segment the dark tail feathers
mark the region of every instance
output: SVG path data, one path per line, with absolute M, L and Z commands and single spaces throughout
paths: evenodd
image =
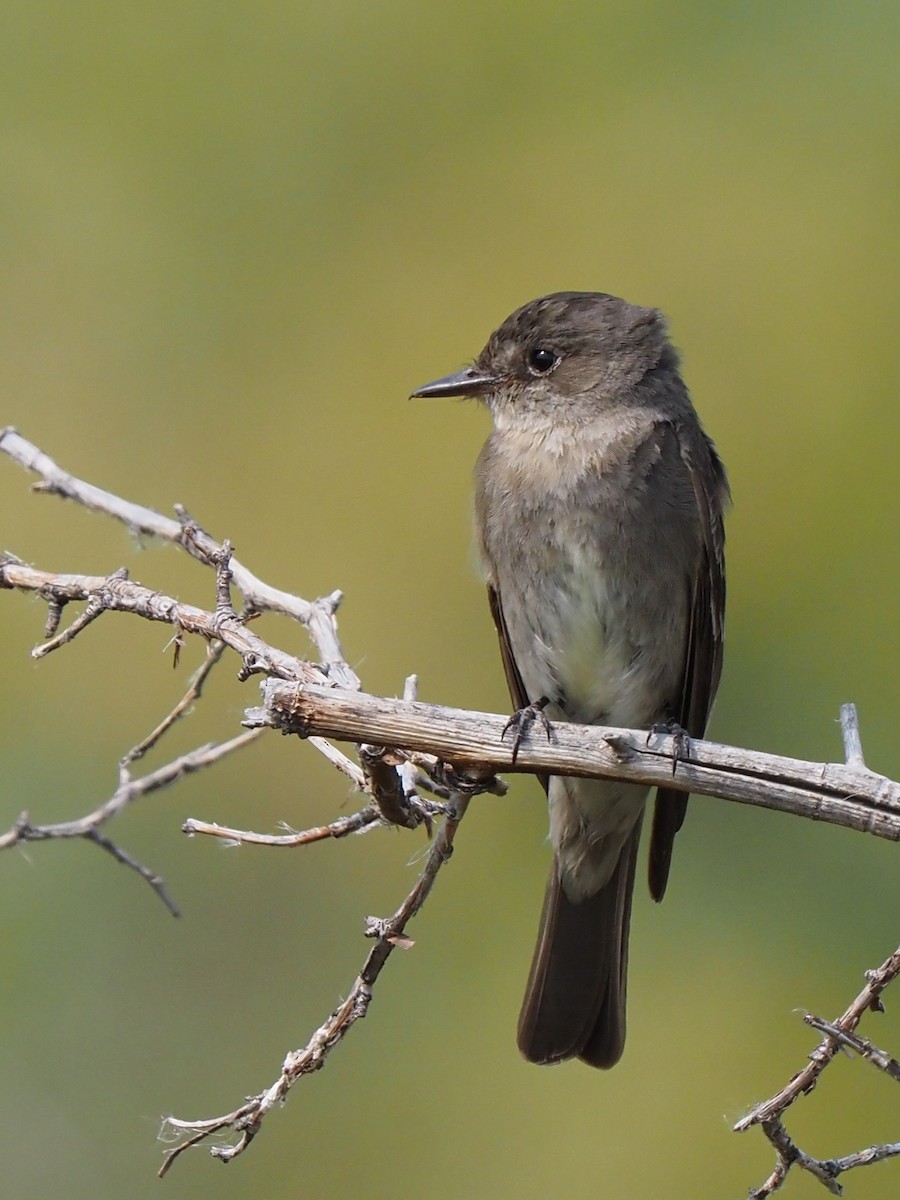
M 611 1068 L 620 1058 L 624 1049 L 626 982 L 630 913 L 641 824 L 639 820 L 622 851 L 610 880 L 595 895 L 578 904 L 569 900 L 560 884 L 557 867 L 554 861 L 546 892 L 539 934 L 518 1026 L 518 1045 L 524 1057 L 535 1063 L 553 1063 L 576 1056 L 597 1068 Z

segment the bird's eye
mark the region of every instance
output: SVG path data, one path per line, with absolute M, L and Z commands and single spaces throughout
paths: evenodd
M 559 360 L 559 356 L 552 351 L 543 347 L 537 347 L 530 350 L 527 357 L 527 365 L 532 372 L 538 374 L 546 374 L 554 368 Z

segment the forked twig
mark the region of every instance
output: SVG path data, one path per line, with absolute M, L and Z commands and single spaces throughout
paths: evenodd
M 190 1121 L 172 1117 L 166 1118 L 163 1129 L 177 1136 L 188 1135 L 166 1154 L 159 1175 L 163 1177 L 183 1151 L 227 1129 L 238 1136 L 234 1143 L 212 1147 L 211 1153 L 221 1161 L 228 1162 L 243 1152 L 258 1133 L 263 1120 L 272 1107 L 283 1102 L 296 1081 L 320 1068 L 331 1051 L 346 1035 L 356 1022 L 366 1015 L 377 979 L 394 949 L 411 947 L 413 943 L 405 934 L 407 923 L 418 913 L 429 894 L 440 870 L 449 859 L 458 827 L 470 802 L 467 796 L 455 796 L 449 812 L 435 837 L 418 881 L 391 918 L 384 919 L 368 918 L 366 936 L 378 938 L 346 998 L 312 1035 L 304 1047 L 288 1053 L 277 1078 L 268 1088 L 247 1100 L 233 1111 L 214 1118 Z
M 768 1179 L 750 1194 L 752 1200 L 763 1200 L 783 1185 L 791 1168 L 797 1166 L 811 1174 L 834 1195 L 843 1194 L 837 1177 L 846 1171 L 900 1154 L 900 1143 L 874 1145 L 844 1157 L 824 1160 L 812 1157 L 798 1147 L 787 1132 L 782 1119 L 785 1112 L 800 1096 L 810 1094 L 816 1087 L 824 1070 L 842 1049 L 854 1052 L 900 1083 L 900 1064 L 891 1056 L 857 1034 L 856 1029 L 866 1012 L 883 1012 L 882 993 L 900 973 L 900 951 L 899 947 L 879 968 L 866 973 L 866 985 L 841 1016 L 832 1023 L 807 1013 L 804 1017 L 805 1022 L 825 1035 L 810 1055 L 808 1064 L 793 1076 L 777 1094 L 756 1106 L 734 1126 L 735 1131 L 743 1132 L 758 1124 L 776 1151 L 776 1164 Z M 846 762 L 855 769 L 865 769 L 857 712 L 854 705 L 845 703 L 840 711 Z

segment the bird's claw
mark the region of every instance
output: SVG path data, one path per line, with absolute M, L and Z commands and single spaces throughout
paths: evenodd
M 520 746 L 529 733 L 530 726 L 534 723 L 539 723 L 543 729 L 549 743 L 552 739 L 552 730 L 551 723 L 543 711 L 549 703 L 549 698 L 545 696 L 513 713 L 507 722 L 501 735 L 501 739 L 505 739 L 507 734 L 512 730 L 514 737 L 512 752 L 512 766 L 516 764 Z
M 652 738 L 662 736 L 669 736 L 673 738 L 672 774 L 674 778 L 679 761 L 690 759 L 691 747 L 690 734 L 676 721 L 670 720 L 665 722 L 655 723 L 648 732 L 647 739 L 648 746 Z

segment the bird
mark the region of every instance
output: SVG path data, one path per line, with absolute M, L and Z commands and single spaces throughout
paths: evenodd
M 475 467 L 475 522 L 480 557 L 514 713 L 510 726 L 517 746 L 536 724 L 563 721 L 651 730 L 664 725 L 684 739 L 703 737 L 721 674 L 725 601 L 724 512 L 731 499 L 726 471 L 693 406 L 663 314 L 605 293 L 569 291 L 544 295 L 518 308 L 495 330 L 472 365 L 417 388 L 413 397 L 472 397 L 486 405 L 493 426 Z M 550 775 L 540 777 L 548 799 L 552 863 L 516 1038 L 521 1052 L 531 1063 L 550 1064 L 574 1058 L 601 1069 L 615 1066 L 624 1051 L 629 927 L 639 841 L 649 789 L 641 784 Z M 656 792 L 648 858 L 649 893 L 658 902 L 665 894 L 675 837 L 684 820 L 688 795 L 673 786 Z

